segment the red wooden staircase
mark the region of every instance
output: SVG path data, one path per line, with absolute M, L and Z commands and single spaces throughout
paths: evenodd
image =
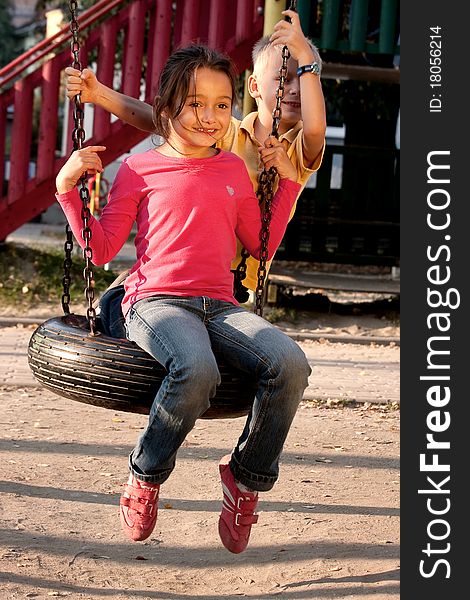
M 199 40 L 232 56 L 240 72 L 250 66 L 252 45 L 262 35 L 263 25 L 262 8 L 264 0 L 239 0 L 235 3 L 215 0 L 101 0 L 79 17 L 81 39 L 81 62 L 83 67 L 95 63 L 98 77 L 102 82 L 116 88 L 116 79 L 120 79 L 120 92 L 151 102 L 156 91 L 160 69 L 173 49 Z M 0 241 L 4 240 L 7 235 L 45 210 L 54 202 L 55 176 L 70 153 L 73 124 L 67 109 L 68 100 L 64 98 L 63 71 L 72 61 L 70 47 L 71 34 L 67 25 L 60 32 L 37 45 L 0 70 L 0 179 L 3 183 L 0 193 Z M 104 145 L 108 148 L 101 156 L 105 166 L 110 163 L 144 139 L 148 134 L 111 117 L 105 110 L 96 107 L 86 143 Z

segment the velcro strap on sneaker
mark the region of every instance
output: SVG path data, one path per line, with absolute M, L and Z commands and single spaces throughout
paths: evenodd
M 237 513 L 236 515 L 235 524 L 237 525 L 246 526 L 251 525 L 257 523 L 258 519 L 258 515 L 256 514 L 243 514 Z
M 133 498 L 121 497 L 120 502 L 120 506 L 126 506 L 131 509 L 143 515 L 150 515 L 150 516 L 154 513 L 155 505 L 154 503 L 141 502 L 139 499 Z
M 157 498 L 159 493 L 159 489 L 143 488 L 134 486 L 127 484 L 124 491 L 132 497 L 138 498 L 144 500 L 153 501 Z

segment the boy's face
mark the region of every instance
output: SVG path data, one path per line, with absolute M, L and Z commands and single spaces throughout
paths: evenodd
M 251 76 L 249 83 L 250 94 L 256 99 L 258 107 L 258 111 L 262 120 L 271 117 L 276 104 L 276 94 L 279 84 L 279 72 L 282 65 L 282 57 L 280 51 L 274 50 L 268 53 L 263 64 L 257 69 L 257 73 Z M 301 108 L 299 79 L 296 73 L 297 67 L 297 62 L 291 56 L 288 61 L 288 72 L 284 87 L 284 96 L 281 104 L 282 116 L 281 122 L 284 130 L 293 126 L 301 119 Z

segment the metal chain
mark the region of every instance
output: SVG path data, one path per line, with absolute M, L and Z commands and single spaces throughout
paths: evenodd
M 261 317 L 263 313 L 264 297 L 264 288 L 267 274 L 268 246 L 272 213 L 272 202 L 274 194 L 273 188 L 277 172 L 275 168 L 271 167 L 267 172 L 265 168 L 260 174 L 258 182 L 258 190 L 257 194 L 259 202 L 262 206 L 262 216 L 261 214 L 262 226 L 260 236 L 261 244 L 258 271 L 257 275 L 258 279 L 255 294 L 255 312 Z M 284 87 L 288 71 L 287 65 L 290 54 L 286 45 L 282 50 L 282 64 L 279 72 L 280 78 L 279 85 L 276 94 L 276 105 L 273 112 L 273 123 L 271 135 L 277 138 L 279 137 L 279 127 L 282 116 L 282 111 L 281 104 L 285 91 Z
M 70 272 L 72 265 L 73 238 L 71 228 L 67 222 L 65 229 L 66 235 L 66 240 L 64 244 L 64 249 L 65 257 L 63 262 L 64 274 L 62 281 L 63 289 L 62 299 L 61 299 L 63 311 L 66 316 L 70 314 L 70 296 L 71 274 Z M 78 34 L 78 24 L 76 17 L 77 2 L 70 0 L 69 6 L 72 17 L 70 25 L 70 28 L 72 32 L 72 41 L 71 50 L 74 57 L 74 62 L 73 66 L 75 67 L 78 60 L 79 45 L 77 36 Z M 75 150 L 75 130 L 73 133 L 74 147 Z
M 82 204 L 81 214 L 83 225 L 82 236 L 86 246 L 83 250 L 83 255 L 85 262 L 83 273 L 85 284 L 85 297 L 87 301 L 87 318 L 89 323 L 91 334 L 95 333 L 96 317 L 96 313 L 93 303 L 95 295 L 92 262 L 93 254 L 90 245 L 92 237 L 92 233 L 89 225 L 91 213 L 89 209 L 90 198 L 87 183 L 87 173 L 84 173 L 80 179 L 80 188 L 79 193 Z M 80 94 L 74 97 L 73 111 L 74 129 L 72 133 L 73 149 L 74 151 L 82 148 L 86 136 L 83 124 L 84 118 L 84 111 L 80 99 Z M 80 50 L 79 33 L 79 26 L 77 18 L 77 12 L 78 2 L 75 0 L 69 0 L 69 7 L 71 15 L 70 29 L 72 33 L 71 50 L 73 61 L 72 67 L 82 71 L 79 54 Z
M 254 311 L 258 316 L 263 316 L 264 296 L 264 290 L 267 273 L 268 249 L 269 236 L 272 213 L 272 201 L 274 194 L 273 188 L 277 172 L 273 166 L 267 172 L 264 168 L 258 178 L 258 186 L 257 195 L 261 210 L 261 221 L 262 225 L 260 235 L 261 246 L 257 276 L 257 286 L 255 292 L 255 307 Z M 279 127 L 282 116 L 281 104 L 284 96 L 286 79 L 288 72 L 288 61 L 290 57 L 290 53 L 286 45 L 282 49 L 282 63 L 279 73 L 279 84 L 276 94 L 276 103 L 273 113 L 273 122 L 271 135 L 278 139 L 279 135 Z M 246 277 L 247 259 L 250 255 L 248 251 L 242 247 L 241 252 L 241 260 L 235 271 L 235 286 L 240 286 Z M 291 0 L 289 10 L 296 11 L 296 0 Z
M 70 292 L 71 276 L 70 271 L 72 264 L 72 259 L 73 241 L 72 232 L 67 222 L 66 227 L 66 240 L 64 244 L 64 249 L 65 257 L 63 262 L 64 274 L 62 281 L 63 289 L 62 299 L 61 299 L 63 311 L 65 315 L 70 315 Z
M 276 94 L 276 104 L 273 113 L 273 117 L 272 136 L 278 137 L 278 131 L 282 115 L 282 110 L 281 105 L 284 94 L 284 88 L 288 73 L 288 69 L 287 64 L 290 57 L 290 53 L 287 46 L 282 47 L 282 63 L 279 72 L 279 85 Z

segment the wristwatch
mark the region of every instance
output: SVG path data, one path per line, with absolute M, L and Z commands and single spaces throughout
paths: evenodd
M 321 71 L 320 66 L 317 62 L 313 62 L 313 63 L 305 65 L 298 67 L 297 72 L 297 76 L 300 76 L 299 77 L 305 73 L 314 73 L 314 74 L 319 76 Z

